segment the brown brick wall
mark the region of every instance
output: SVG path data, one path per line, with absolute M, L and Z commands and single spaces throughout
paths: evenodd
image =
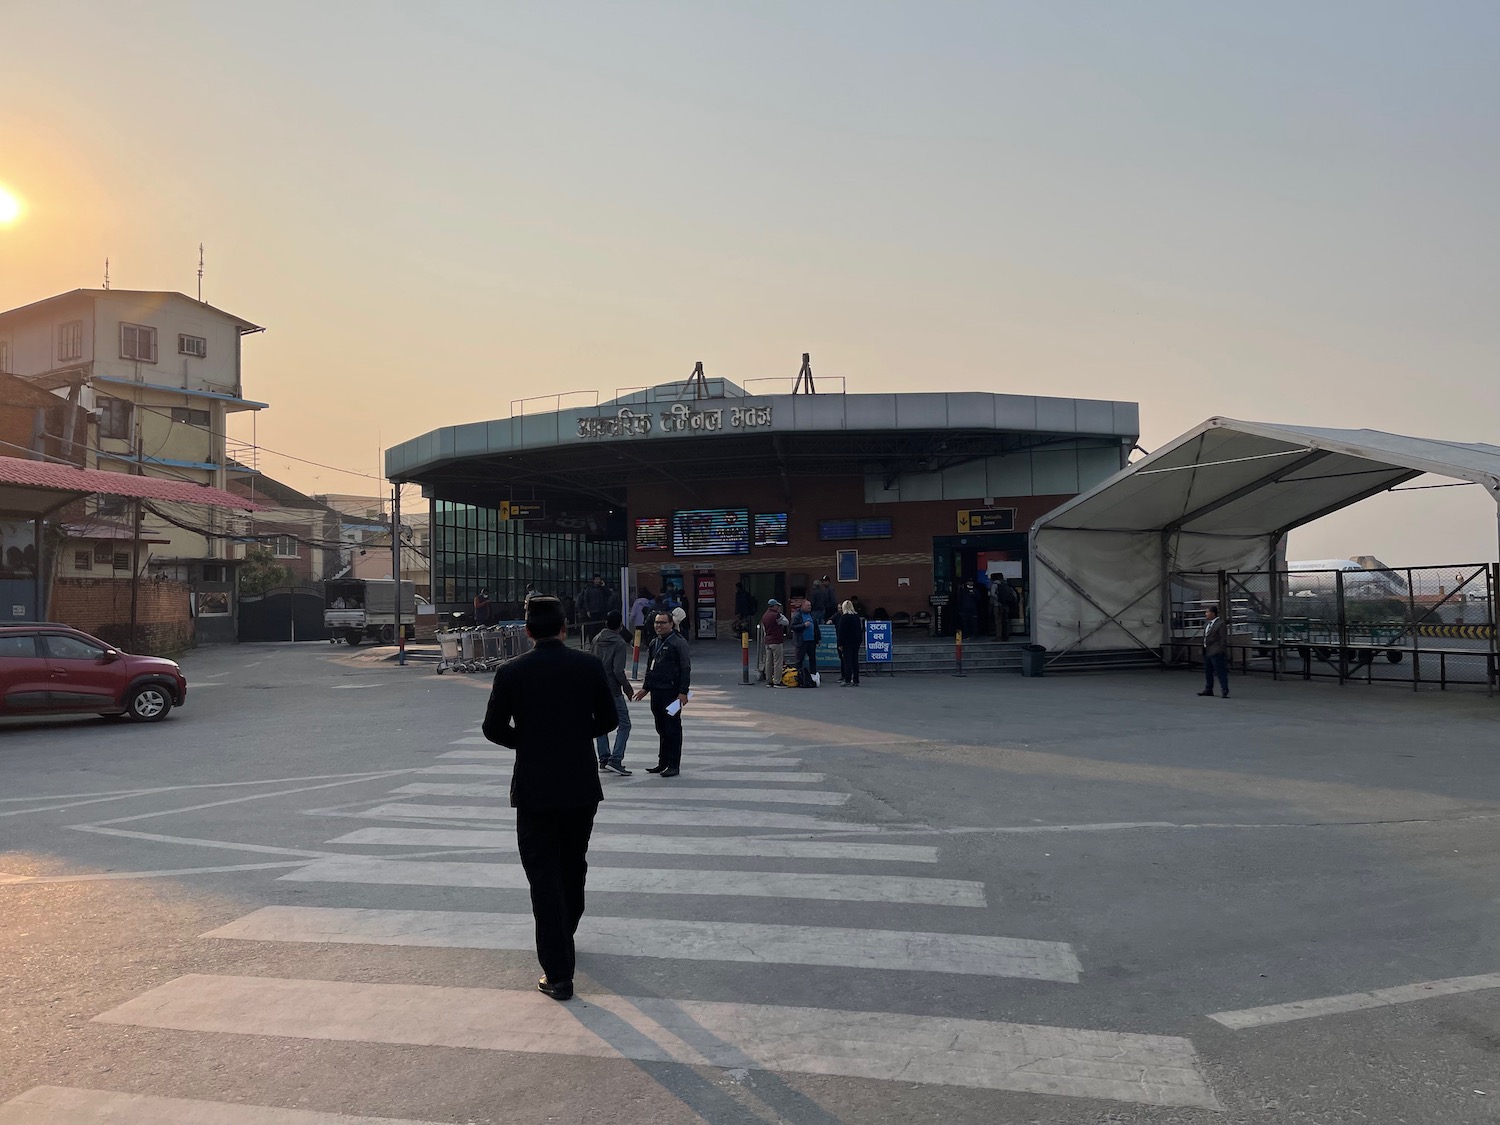
M 871 504 L 865 501 L 863 476 L 832 476 L 821 478 L 796 477 L 791 480 L 791 499 L 781 479 L 725 481 L 701 487 L 697 496 L 670 485 L 631 486 L 627 495 L 630 517 L 670 516 L 674 510 L 705 507 L 747 507 L 752 513 L 788 511 L 788 546 L 755 549 L 747 556 L 675 559 L 669 552 L 635 552 L 633 524 L 629 529 L 629 564 L 637 567 L 643 584 L 653 592 L 660 588 L 660 565 L 677 562 L 690 581 L 695 562 L 713 566 L 718 575 L 720 619 L 727 620 L 735 582 L 741 574 L 771 572 L 800 573 L 812 578 L 835 572 L 835 551 L 848 547 L 860 551 L 860 581 L 836 585 L 841 596 L 859 595 L 869 607 L 881 606 L 892 612 L 926 610 L 933 587 L 933 538 L 957 535 L 958 510 L 985 506 L 980 499 Z M 818 538 L 819 520 L 860 517 L 891 518 L 893 535 L 890 539 L 825 542 Z M 1016 531 L 1023 535 L 1035 520 L 1072 497 L 1066 496 L 994 497 L 994 507 L 1016 507 Z M 901 577 L 910 578 L 910 587 L 897 585 Z
M 131 583 L 128 578 L 58 578 L 54 585 L 50 617 L 115 645 L 126 646 L 129 638 Z M 183 651 L 193 645 L 194 625 L 190 612 L 191 587 L 176 582 L 142 579 L 138 596 L 136 652 L 149 655 L 169 655 Z

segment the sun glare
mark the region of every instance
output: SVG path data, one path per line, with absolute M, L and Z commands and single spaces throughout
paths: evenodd
M 19 199 L 2 186 L 0 186 L 0 224 L 7 224 L 17 219 L 21 212 L 21 205 Z

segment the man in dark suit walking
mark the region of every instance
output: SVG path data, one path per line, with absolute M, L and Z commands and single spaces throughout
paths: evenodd
M 1203 638 L 1204 652 L 1205 688 L 1199 695 L 1212 697 L 1215 675 L 1219 681 L 1224 699 L 1229 697 L 1227 675 L 1227 656 L 1228 638 L 1227 629 L 1219 614 L 1218 606 L 1212 605 L 1206 608 L 1205 629 Z
M 603 796 L 594 750 L 596 738 L 615 729 L 618 720 L 613 694 L 601 662 L 591 654 L 566 647 L 561 636 L 566 622 L 561 603 L 554 597 L 534 596 L 526 605 L 526 631 L 536 644 L 532 650 L 499 666 L 482 729 L 486 739 L 516 751 L 510 795 L 515 810 L 519 855 L 528 880 L 536 926 L 537 953 L 544 974 L 537 989 L 559 1001 L 572 998 L 575 960 L 574 935 L 585 908 L 586 855 L 597 807 Z

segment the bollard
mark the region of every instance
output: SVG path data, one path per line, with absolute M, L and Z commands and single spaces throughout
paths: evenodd
M 642 632 L 641 628 L 637 627 L 634 632 L 634 640 L 632 670 L 632 678 L 638 678 L 639 672 Z
M 398 649 L 397 664 L 403 667 L 406 663 L 406 631 L 404 627 L 398 625 Z
M 963 677 L 966 675 L 963 669 L 963 635 L 961 629 L 955 632 L 955 653 L 956 669 L 954 675 L 958 677 Z
M 750 678 L 749 649 L 750 649 L 748 632 L 742 630 L 742 677 L 741 681 L 743 685 L 750 685 Z

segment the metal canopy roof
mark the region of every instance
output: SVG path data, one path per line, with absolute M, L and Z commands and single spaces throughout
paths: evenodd
M 1039 519 L 1032 527 L 1033 599 L 1037 641 L 1052 651 L 1152 647 L 1167 640 L 1166 593 L 1172 572 L 1259 571 L 1272 565 L 1285 533 L 1426 473 L 1472 482 L 1487 490 L 1500 508 L 1500 446 L 1429 439 L 1374 431 L 1292 426 L 1214 418 Z
M 728 478 L 790 476 L 807 473 L 937 471 L 985 457 L 1082 441 L 1115 446 L 1134 443 L 1140 429 L 1135 403 L 979 393 L 920 393 L 864 395 L 734 395 L 697 399 L 653 397 L 656 388 L 602 405 L 442 428 L 387 450 L 385 471 L 392 479 L 423 482 L 451 500 L 499 486 L 525 486 L 617 498 L 628 483 L 673 483 L 691 490 L 697 482 Z

